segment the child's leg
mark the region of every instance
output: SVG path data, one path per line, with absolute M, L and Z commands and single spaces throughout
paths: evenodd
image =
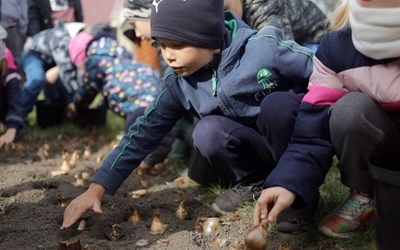
M 293 132 L 299 106 L 304 95 L 305 94 L 298 94 L 286 92 L 274 92 L 265 97 L 260 106 L 260 113 L 257 122 L 260 132 L 264 135 L 270 146 L 272 154 L 276 162 L 278 162 L 281 156 L 285 151 Z
M 351 189 L 361 192 L 372 192 L 373 188 L 373 182 L 368 170 L 368 165 L 373 165 L 379 167 L 395 162 L 399 163 L 400 141 L 399 135 L 388 115 L 369 97 L 362 93 L 349 93 L 332 106 L 330 113 L 330 123 L 331 139 L 339 160 L 338 166 L 340 170 L 342 183 Z
M 321 222 L 319 228 L 325 235 L 333 237 L 347 237 L 352 235 L 368 221 L 372 218 L 374 214 L 372 193 L 373 191 L 373 181 L 368 170 L 368 165 L 380 166 L 384 166 L 388 164 L 399 163 L 399 135 L 388 115 L 371 98 L 364 94 L 355 92 L 348 94 L 342 98 L 331 107 L 330 118 L 330 123 L 331 139 L 338 156 L 342 182 L 351 189 L 350 195 L 335 211 L 324 218 Z
M 210 167 L 225 169 L 225 172 L 231 172 L 236 178 L 238 184 L 224 194 L 217 197 L 212 205 L 213 209 L 218 212 L 230 212 L 239 205 L 247 201 L 253 200 L 258 198 L 262 190 L 261 185 L 266 177 L 275 165 L 275 162 L 269 152 L 268 142 L 259 132 L 252 128 L 245 126 L 226 117 L 213 115 L 202 118 L 197 124 L 193 133 L 193 139 L 194 145 L 207 160 L 211 164 Z M 220 176 L 217 178 L 225 178 L 228 176 Z
M 194 130 L 193 135 L 194 146 L 199 150 L 202 155 L 206 157 L 213 166 L 223 168 L 228 168 L 235 174 L 238 181 L 254 184 L 256 181 L 260 185 L 275 164 L 269 152 L 268 142 L 261 134 L 254 129 L 243 125 L 223 116 L 206 116 L 199 121 Z
M 38 56 L 28 53 L 24 53 L 22 56 L 23 69 L 25 73 L 26 79 L 23 90 L 22 94 L 22 98 L 24 107 L 23 108 L 24 116 L 27 116 L 29 112 L 31 112 L 37 100 L 38 95 L 46 83 L 45 78 L 45 74 L 44 63 Z
M 45 100 L 62 105 L 66 104 L 70 101 L 72 101 L 72 96 L 69 96 L 67 91 L 60 78 L 58 78 L 54 84 L 52 84 L 46 83 L 44 87 L 44 92 Z

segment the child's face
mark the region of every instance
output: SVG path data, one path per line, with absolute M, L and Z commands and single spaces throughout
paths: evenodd
M 359 5 L 363 7 L 374 8 L 387 8 L 396 7 L 400 7 L 400 0 L 358 0 Z
M 157 40 L 161 49 L 162 54 L 163 58 L 172 69 L 178 74 L 182 76 L 188 76 L 192 74 L 204 66 L 212 61 L 215 53 L 219 52 L 219 49 L 211 49 L 198 47 L 171 40 L 159 38 Z
M 129 22 L 133 27 L 135 31 L 135 34 L 137 38 L 146 39 L 151 39 L 151 32 L 150 21 L 148 20 L 138 21 L 140 20 L 134 20 L 130 19 Z

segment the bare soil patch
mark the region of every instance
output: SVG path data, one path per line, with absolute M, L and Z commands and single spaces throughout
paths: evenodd
M 226 215 L 217 214 L 209 207 L 209 202 L 201 196 L 197 185 L 167 169 L 156 175 L 146 175 L 146 180 L 151 184 L 146 189 L 146 194 L 139 198 L 132 198 L 132 191 L 145 189 L 140 183 L 138 175 L 132 174 L 125 182 L 115 196 L 105 196 L 102 203 L 103 215 L 96 215 L 91 212 L 85 213 L 82 218 L 85 222 L 84 230 L 77 230 L 80 220 L 69 229 L 64 231 L 59 230 L 66 204 L 84 191 L 87 185 L 76 180 L 80 173 L 85 179 L 90 179 L 99 167 L 101 161 L 116 143 L 97 136 L 90 136 L 83 138 L 65 138 L 61 135 L 53 140 L 39 140 L 31 141 L 23 139 L 7 149 L 0 151 L 0 249 L 172 249 L 244 249 L 243 240 L 252 223 L 252 210 L 249 206 L 239 209 L 234 213 Z M 305 249 L 299 242 L 300 236 L 279 234 L 271 226 L 270 228 L 268 249 Z M 150 227 L 157 211 L 163 223 L 167 225 L 165 232 L 161 234 L 151 234 Z M 74 152 L 81 152 L 81 157 L 72 164 L 71 169 L 64 174 L 57 173 L 66 160 L 66 151 L 70 161 Z M 218 218 L 220 225 L 214 230 L 200 232 L 199 226 L 207 218 Z M 127 222 L 125 213 L 132 206 L 137 210 L 143 220 L 135 223 Z M 189 221 L 177 218 L 176 211 L 183 198 L 190 217 Z M 71 247 L 75 243 L 76 247 Z

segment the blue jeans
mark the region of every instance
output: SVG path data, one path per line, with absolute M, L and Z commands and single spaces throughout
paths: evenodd
M 55 65 L 48 64 L 42 59 L 38 56 L 32 53 L 23 52 L 21 57 L 22 59 L 22 66 L 25 73 L 26 79 L 23 90 L 22 94 L 23 106 L 23 113 L 25 117 L 31 112 L 37 100 L 38 96 L 43 88 L 45 88 L 44 93 L 46 99 L 55 102 L 67 101 L 67 92 L 60 79 L 57 80 L 55 84 L 46 84 L 45 74 L 47 70 L 53 67 Z

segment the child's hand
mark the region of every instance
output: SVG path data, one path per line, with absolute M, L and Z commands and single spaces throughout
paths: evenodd
M 0 148 L 4 147 L 3 146 L 3 145 L 11 143 L 14 141 L 17 131 L 15 128 L 8 128 L 5 133 L 0 136 Z
M 255 207 L 253 221 L 253 226 L 257 226 L 261 221 L 267 218 L 269 222 L 275 222 L 276 219 L 280 212 L 289 207 L 294 201 L 296 197 L 295 193 L 292 192 L 282 187 L 272 187 L 262 191 L 261 195 L 258 199 Z
M 56 66 L 52 68 L 50 68 L 50 69 L 46 71 L 45 76 L 46 81 L 50 84 L 55 84 L 57 80 L 59 77 L 59 68 L 60 67 Z
M 83 213 L 90 209 L 94 211 L 97 214 L 102 214 L 101 205 L 101 197 L 105 194 L 105 189 L 102 185 L 93 182 L 85 192 L 73 200 L 67 207 L 64 212 L 64 216 L 62 225 L 59 229 L 63 230 L 68 228 L 72 225 L 81 217 Z
M 74 102 L 70 102 L 72 103 L 69 103 L 67 107 L 69 112 L 74 115 L 78 114 L 77 113 L 76 106 L 75 106 Z
M 142 161 L 140 165 L 139 164 L 139 168 L 145 172 L 148 171 L 149 171 L 155 166 L 150 165 L 147 163 L 143 161 Z

